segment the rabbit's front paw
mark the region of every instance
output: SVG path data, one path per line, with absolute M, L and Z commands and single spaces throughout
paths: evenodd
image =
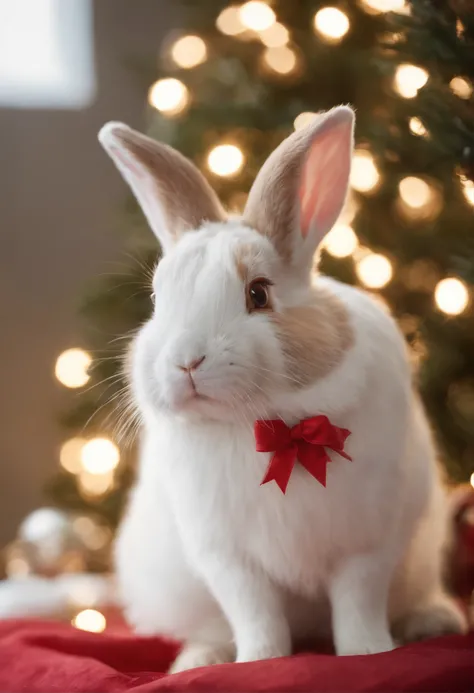
M 168 673 L 173 674 L 195 668 L 202 667 L 231 662 L 235 657 L 235 652 L 233 646 L 229 645 L 211 645 L 199 643 L 192 643 L 184 646 L 184 647 L 171 666 Z

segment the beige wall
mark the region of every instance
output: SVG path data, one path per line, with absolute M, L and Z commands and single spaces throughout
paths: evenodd
M 170 13 L 176 5 L 165 0 L 95 0 L 95 37 L 98 78 L 98 96 L 92 107 L 83 111 L 70 112 L 0 110 L 0 503 L 0 547 L 13 536 L 17 526 L 26 513 L 42 502 L 42 486 L 55 469 L 61 432 L 55 419 L 65 400 L 52 375 L 56 354 L 77 342 L 77 318 L 74 311 L 78 296 L 90 277 L 107 270 L 107 263 L 119 256 L 119 239 L 114 236 L 114 221 L 125 194 L 124 186 L 97 144 L 96 134 L 101 125 L 109 119 L 119 119 L 139 128 L 144 123 L 144 105 L 147 83 L 124 64 L 131 57 L 145 57 L 151 66 L 156 59 L 160 39 L 174 20 Z

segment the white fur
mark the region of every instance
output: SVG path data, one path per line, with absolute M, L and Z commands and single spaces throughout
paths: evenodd
M 192 233 L 158 268 L 155 290 L 158 297 L 156 314 L 140 333 L 134 351 L 134 387 L 145 425 L 139 475 L 117 545 L 117 567 L 129 618 L 139 631 L 161 633 L 188 641 L 219 646 L 235 642 L 239 661 L 289 654 L 291 639 L 329 632 L 327 600 L 332 603 L 332 623 L 338 653 L 378 652 L 393 647 L 386 620 L 387 594 L 390 586 L 390 622 L 408 617 L 412 609 L 444 599 L 440 580 L 441 546 L 444 540 L 444 501 L 427 424 L 413 393 L 404 342 L 392 320 L 364 293 L 326 278 L 316 280 L 341 298 L 349 312 L 356 343 L 336 370 L 306 390 L 293 390 L 285 379 L 279 346 L 268 320 L 246 315 L 236 296 L 243 292 L 231 259 L 236 239 L 261 243 L 262 258 L 273 255 L 267 241 L 248 229 L 234 225 L 231 232 L 223 225 Z M 255 452 L 252 423 L 257 416 L 280 417 L 290 424 L 316 413 L 328 415 L 333 423 L 353 431 L 345 446 L 354 462 L 332 455 L 325 489 L 298 467 L 293 473 L 285 496 L 274 483 L 260 487 L 269 456 Z M 173 366 L 197 358 L 203 351 L 207 359 L 194 377 L 198 390 L 219 402 L 185 401 L 191 395 L 186 375 Z M 261 381 L 259 367 L 251 358 L 257 344 L 265 354 L 266 366 L 274 375 L 273 381 Z M 260 381 L 267 391 L 253 391 L 251 403 L 245 404 L 244 394 Z M 279 300 L 293 304 L 292 287 L 286 286 Z M 302 301 L 301 289 L 295 289 L 295 300 Z M 225 296 L 216 294 L 224 281 Z
M 324 291 L 315 294 L 305 269 L 315 248 L 342 206 L 348 177 L 353 118 L 349 109 L 336 109 L 318 124 L 286 141 L 266 163 L 251 203 L 255 219 L 259 194 L 266 195 L 265 203 L 279 201 L 274 186 L 291 186 L 278 217 L 291 220 L 297 191 L 291 147 L 294 140 L 301 156 L 312 151 L 301 175 L 305 198 L 302 212 L 310 227 L 303 239 L 295 219 L 292 260 L 277 247 L 283 228 L 267 238 L 238 220 L 204 224 L 197 230 L 185 233 L 160 262 L 154 280 L 155 312 L 135 341 L 132 358 L 132 388 L 145 425 L 138 477 L 116 546 L 117 571 L 129 620 L 140 632 L 165 634 L 188 643 L 173 670 L 228 660 L 247 661 L 290 654 L 293 643 L 308 636 L 333 634 L 338 654 L 379 652 L 393 648 L 391 628 L 401 639 L 462 630 L 463 620 L 441 585 L 442 547 L 446 536 L 445 501 L 427 421 L 413 391 L 405 344 L 395 322 L 362 291 L 319 276 L 315 284 L 336 295 L 347 311 L 353 341 L 340 363 L 329 374 L 303 389 L 285 373 L 285 358 L 271 314 L 246 312 L 245 290 L 235 261 L 240 247 L 251 258 L 250 279 L 265 276 L 273 280 L 272 301 L 275 312 L 321 300 Z M 260 486 L 270 455 L 256 452 L 252 425 L 256 419 L 281 418 L 289 425 L 318 414 L 326 414 L 334 424 L 352 431 L 345 446 L 353 462 L 331 453 L 326 489 L 297 465 L 284 496 L 274 482 Z M 133 190 L 147 190 L 147 210 L 153 210 L 153 175 L 160 176 L 147 165 L 128 172 Z M 138 152 L 141 138 L 115 126 L 104 140 L 113 157 L 128 137 Z M 328 184 L 320 165 L 332 156 L 338 186 Z M 322 180 L 323 200 L 309 184 Z M 184 370 L 205 355 L 205 360 L 190 374 Z M 273 211 L 268 206 L 262 220 L 271 225 Z M 276 166 L 283 166 L 281 176 L 274 175 Z M 168 210 L 176 201 L 165 199 Z

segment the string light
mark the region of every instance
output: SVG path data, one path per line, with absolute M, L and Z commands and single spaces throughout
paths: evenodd
M 89 381 L 90 377 L 88 369 L 92 361 L 91 357 L 88 353 L 81 349 L 73 348 L 65 351 L 61 353 L 56 362 L 55 369 L 56 378 L 65 386 L 69 388 L 78 388 L 83 386 Z
M 171 51 L 171 55 L 176 64 L 180 67 L 186 69 L 192 68 L 204 62 L 207 57 L 207 48 L 205 42 L 199 36 L 191 35 L 187 35 L 177 40 L 173 45 Z
M 375 14 L 387 12 L 405 11 L 407 6 L 405 0 L 362 0 L 364 8 L 365 9 L 372 11 L 371 13 Z
M 268 4 L 259 0 L 251 0 L 240 7 L 239 15 L 240 19 L 244 27 L 258 32 L 266 30 L 274 24 L 276 20 L 275 14 Z
M 223 177 L 230 177 L 236 175 L 241 169 L 244 163 L 244 156 L 240 148 L 232 144 L 221 144 L 212 149 L 208 155 L 207 161 L 210 171 L 216 175 Z
M 361 258 L 356 265 L 356 272 L 361 282 L 368 288 L 377 289 L 384 287 L 391 279 L 393 274 L 392 264 L 388 258 L 381 254 L 370 253 Z
M 105 438 L 95 438 L 86 442 L 81 451 L 81 461 L 83 469 L 91 474 L 103 475 L 115 469 L 120 461 L 120 454 L 116 445 L 111 441 Z
M 279 22 L 276 22 L 268 28 L 260 32 L 259 33 L 259 37 L 262 42 L 265 45 L 270 48 L 275 48 L 283 46 L 287 44 L 289 40 L 289 32 L 287 28 Z
M 87 442 L 87 439 L 76 437 L 65 442 L 60 449 L 60 464 L 65 470 L 73 474 L 79 473 L 82 467 L 82 451 L 84 446 Z
M 297 58 L 295 52 L 290 48 L 286 46 L 282 46 L 278 48 L 267 48 L 264 53 L 264 61 L 269 68 L 275 72 L 286 75 L 292 72 L 296 68 L 297 62 Z
M 418 92 L 426 83 L 429 77 L 428 72 L 421 67 L 409 64 L 402 64 L 397 67 L 395 75 L 395 89 L 403 98 L 412 98 L 416 96 Z
M 380 180 L 380 175 L 371 153 L 365 150 L 355 150 L 353 158 L 350 179 L 350 183 L 353 189 L 365 193 L 374 191 Z
M 471 84 L 465 79 L 461 77 L 454 77 L 450 83 L 450 87 L 453 93 L 459 97 L 467 100 L 471 97 L 473 92 L 473 88 Z
M 471 475 L 470 479 L 470 483 L 473 488 L 474 488 L 474 471 Z
M 433 193 L 430 186 L 425 181 L 420 178 L 411 176 L 403 179 L 399 184 L 399 189 L 400 195 L 405 204 L 416 209 L 426 206 L 431 202 Z
M 463 177 L 461 180 L 462 189 L 464 196 L 468 203 L 474 206 L 474 182 L 468 179 Z
M 302 112 L 295 118 L 294 123 L 294 129 L 296 130 L 301 129 L 305 127 L 311 123 L 318 114 L 311 112 Z
M 462 313 L 466 308 L 469 302 L 469 294 L 466 285 L 460 280 L 453 277 L 442 279 L 436 286 L 434 296 L 438 308 L 447 315 L 456 316 Z
M 346 34 L 350 27 L 349 19 L 346 14 L 339 9 L 334 7 L 325 7 L 318 11 L 314 17 L 314 27 L 317 33 L 326 40 L 332 42 L 339 42 Z
M 350 226 L 342 224 L 337 224 L 326 237 L 323 246 L 328 253 L 334 257 L 339 258 L 344 258 L 353 254 L 358 245 L 358 239 L 354 231 Z
M 226 35 L 235 36 L 245 31 L 245 27 L 242 23 L 240 16 L 240 8 L 237 6 L 230 6 L 222 11 L 219 15 L 216 21 L 216 25 L 219 30 Z
M 150 87 L 148 98 L 150 104 L 158 110 L 170 116 L 179 114 L 185 109 L 189 101 L 189 93 L 187 88 L 180 80 L 173 78 L 166 78 L 157 81 Z
M 73 620 L 72 625 L 81 630 L 96 633 L 100 633 L 104 631 L 106 627 L 106 619 L 102 613 L 94 609 L 85 609 L 77 614 Z
M 423 123 L 420 119 L 416 117 L 412 117 L 409 122 L 409 128 L 412 133 L 418 136 L 425 136 L 428 132 Z

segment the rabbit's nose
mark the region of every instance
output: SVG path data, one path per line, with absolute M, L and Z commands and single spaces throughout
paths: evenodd
M 178 365 L 178 368 L 183 371 L 186 372 L 190 373 L 190 372 L 198 369 L 199 367 L 204 361 L 206 357 L 204 356 L 194 360 L 186 366 L 180 365 Z

